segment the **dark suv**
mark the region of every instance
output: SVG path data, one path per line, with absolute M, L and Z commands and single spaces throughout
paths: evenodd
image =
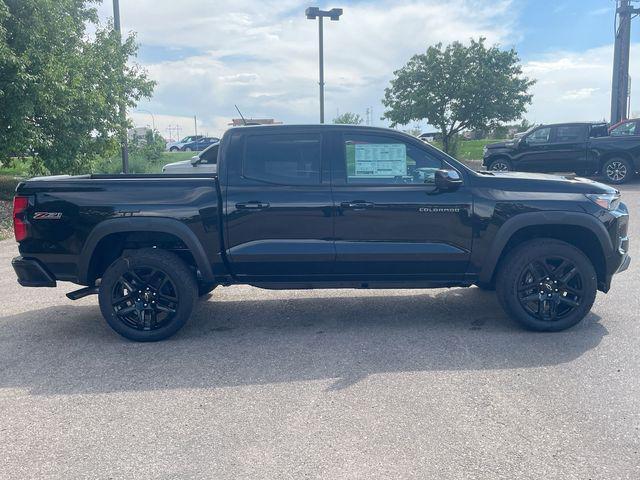
M 623 136 L 615 135 L 614 130 L 609 136 L 606 123 L 565 123 L 564 124 L 542 125 L 534 127 L 519 138 L 505 142 L 490 144 L 485 147 L 483 163 L 488 170 L 499 171 L 525 171 L 546 173 L 557 172 L 574 172 L 580 175 L 603 175 L 609 183 L 620 184 L 630 180 L 640 165 L 640 136 L 630 135 Z

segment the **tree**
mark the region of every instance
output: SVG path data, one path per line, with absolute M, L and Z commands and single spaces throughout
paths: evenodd
M 516 50 L 501 51 L 498 46 L 486 47 L 484 37 L 476 41 L 472 39 L 469 46 L 456 42 L 444 47 L 440 43 L 427 49 L 426 53 L 414 55 L 404 67 L 394 72 L 394 77 L 385 92 L 383 103 L 387 109 L 382 117 L 391 121 L 392 126 L 405 125 L 412 121 L 425 120 L 441 131 L 444 151 L 449 151 L 451 138 L 466 129 L 485 129 L 520 118 L 533 97 L 527 92 L 534 82 L 523 76 Z
M 363 120 L 359 114 L 350 112 L 346 112 L 340 115 L 339 115 L 333 119 L 333 124 L 349 124 L 358 125 L 362 124 Z
M 103 26 L 99 24 L 93 0 L 0 0 L 0 162 L 5 161 L 12 155 L 28 153 L 33 156 L 32 168 L 43 173 L 73 173 L 90 170 L 92 162 L 98 157 L 111 153 L 117 148 L 117 133 L 123 129 L 118 110 L 119 99 L 124 98 L 127 107 L 134 107 L 140 98 L 151 96 L 154 84 L 140 67 L 129 62 L 137 50 L 134 36 L 130 35 L 122 41 L 111 25 Z M 96 31 L 89 36 L 87 26 Z

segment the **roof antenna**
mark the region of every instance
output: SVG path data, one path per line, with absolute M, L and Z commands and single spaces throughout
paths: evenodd
M 244 117 L 239 109 L 237 105 L 234 104 L 234 105 L 240 116 L 243 122 L 244 126 L 248 125 Z

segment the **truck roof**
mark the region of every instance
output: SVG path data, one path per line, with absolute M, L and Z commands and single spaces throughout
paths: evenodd
M 398 130 L 394 130 L 389 128 L 360 125 L 340 124 L 289 124 L 281 125 L 252 125 L 233 127 L 229 128 L 226 132 L 258 130 L 263 130 L 267 129 L 271 131 L 276 130 L 280 131 L 293 130 L 311 129 L 315 130 L 319 129 L 328 130 L 333 130 L 337 129 L 341 130 L 348 129 L 367 131 L 389 132 L 391 130 L 400 133 L 405 133 Z

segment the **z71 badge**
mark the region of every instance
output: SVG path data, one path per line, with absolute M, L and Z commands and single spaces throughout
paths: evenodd
M 56 220 L 60 219 L 62 216 L 62 212 L 35 212 L 33 216 L 34 221 L 35 220 L 39 220 L 43 219 Z

